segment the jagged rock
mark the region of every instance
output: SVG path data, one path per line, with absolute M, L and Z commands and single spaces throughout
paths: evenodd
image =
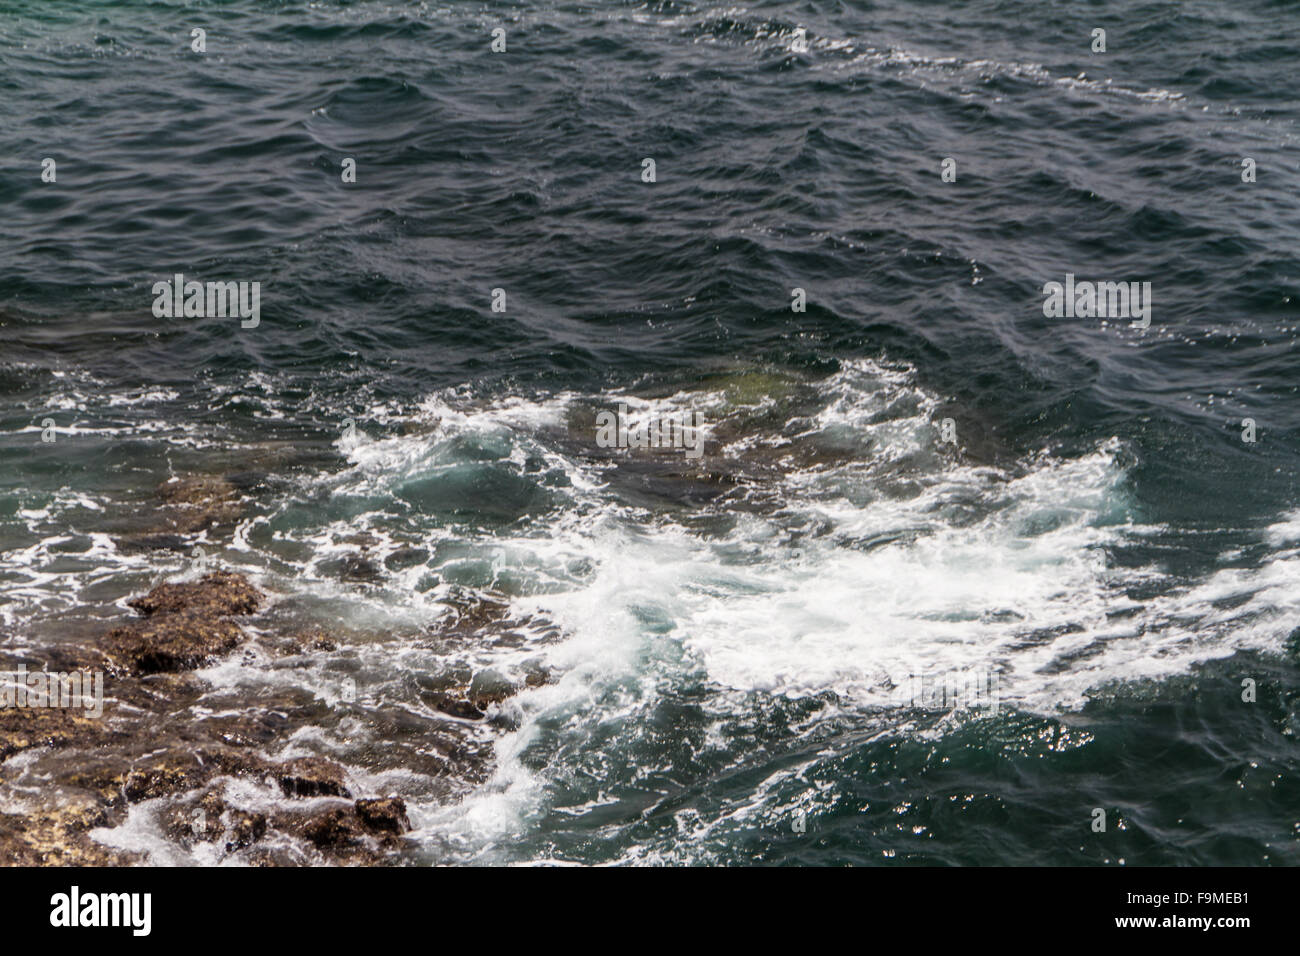
M 226 852 L 233 852 L 251 845 L 262 838 L 267 832 L 268 822 L 265 813 L 231 809 L 223 820 L 226 824 L 226 830 L 224 835 Z
M 251 614 L 261 605 L 262 593 L 241 575 L 229 572 L 214 572 L 195 582 L 165 583 L 127 603 L 146 617 L 114 628 L 102 640 L 105 650 L 121 669 L 130 673 L 145 674 L 193 669 L 204 665 L 238 645 L 243 638 L 243 630 L 229 617 Z
M 331 807 L 309 817 L 296 828 L 298 834 L 320 849 L 344 849 L 359 842 L 364 833 L 364 828 L 353 808 Z
M 191 612 L 217 616 L 252 615 L 262 602 L 262 593 L 241 574 L 217 571 L 208 574 L 196 582 L 166 583 L 159 585 L 145 595 L 130 600 L 126 603 L 146 616 L 162 613 Z
M 123 780 L 122 787 L 124 795 L 130 803 L 192 789 L 200 785 L 208 778 L 210 771 L 206 768 L 199 765 L 174 764 L 167 766 L 160 766 L 130 771 Z
M 196 842 L 222 842 L 226 853 L 231 853 L 246 848 L 262 838 L 267 832 L 268 821 L 264 813 L 236 808 L 229 805 L 220 793 L 212 790 L 196 801 L 190 801 L 172 806 L 164 816 L 164 829 L 170 837 L 183 845 L 191 845 Z
M 193 612 L 178 612 L 123 625 L 113 629 L 103 639 L 105 649 L 121 668 L 131 673 L 142 674 L 192 669 L 202 666 L 237 646 L 244 637 L 242 629 L 233 621 Z
M 135 803 L 152 800 L 168 840 L 207 859 L 214 852 L 237 853 L 249 865 L 390 864 L 412 825 L 403 800 L 391 796 L 354 799 L 343 766 L 323 757 L 272 760 L 263 748 L 280 749 L 295 730 L 321 721 L 332 705 L 290 683 L 265 692 L 253 706 L 237 689 L 217 690 L 189 670 L 232 650 L 246 638 L 239 621 L 263 607 L 265 595 L 239 574 L 215 573 L 196 581 L 164 583 L 128 602 L 141 615 L 99 634 L 92 617 L 59 630 L 37 650 L 13 658 L 30 669 L 106 671 L 112 720 L 88 718 L 79 709 L 0 708 L 0 760 L 24 750 L 32 751 L 21 765 L 0 766 L 0 786 L 9 801 L 27 779 L 43 780 L 40 800 L 19 798 L 13 808 L 40 803 L 40 809 L 0 814 L 0 860 L 31 864 L 129 865 L 147 860 L 147 855 L 119 853 L 88 838 L 93 826 L 119 826 Z M 414 733 L 427 735 L 409 759 L 448 799 L 484 778 L 490 765 L 491 741 L 451 721 L 439 722 L 402 705 L 368 716 L 377 739 L 407 740 Z M 466 717 L 481 719 L 483 706 L 515 690 L 510 681 L 452 666 L 427 687 Z M 318 626 L 304 629 L 301 614 L 259 619 L 259 632 L 268 647 L 317 652 L 336 649 L 331 633 Z M 255 811 L 232 806 L 224 795 L 245 792 L 228 778 L 277 787 L 287 796 Z M 467 600 L 457 623 L 469 639 L 472 625 L 502 617 L 505 604 Z M 79 811 L 50 805 L 54 794 L 79 794 Z
M 231 749 L 185 750 L 151 757 L 146 763 L 135 765 L 120 778 L 122 791 L 128 801 L 133 802 L 196 789 L 216 776 L 224 774 L 235 775 L 259 771 L 264 764 L 255 756 Z
M 380 862 L 383 858 L 381 850 L 396 848 L 401 833 L 410 827 L 403 802 L 398 798 L 386 798 L 381 800 L 359 801 L 355 804 L 337 804 L 305 812 L 276 814 L 271 820 L 271 827 L 305 840 L 327 854 L 347 858 L 360 857 L 363 862 Z
M 326 796 L 351 797 L 345 783 L 345 773 L 342 767 L 320 757 L 305 757 L 271 767 L 271 773 L 286 795 L 302 797 Z
M 371 831 L 380 831 L 398 834 L 409 831 L 411 827 L 404 801 L 396 796 L 386 798 L 362 799 L 355 801 L 355 809 L 363 824 Z

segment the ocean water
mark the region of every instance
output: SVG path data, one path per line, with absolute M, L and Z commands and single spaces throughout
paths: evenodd
M 275 713 L 285 729 L 271 755 L 325 754 L 372 790 L 402 794 L 414 825 L 400 863 L 952 864 L 1300 864 L 1300 401 L 1300 100 L 1300 5 L 1282 0 L 689 3 L 126 2 L 2 0 L 0 41 L 0 636 L 11 650 L 78 639 L 159 580 L 241 570 L 275 598 L 246 649 L 199 672 L 210 688 L 189 713 Z M 223 476 L 242 496 L 234 524 L 138 547 L 162 481 Z M 155 316 L 153 285 L 178 273 L 200 281 L 260 282 L 260 319 Z M 695 413 L 704 424 L 704 455 L 600 448 L 595 416 L 621 401 L 639 421 Z M 1125 318 L 1047 317 L 1044 283 L 1084 280 L 1151 282 L 1149 327 Z M 150 804 L 96 837 L 166 862 L 239 863 L 168 843 Z M 521 687 L 480 721 L 454 720 L 428 703 L 431 689 L 463 682 Z M 262 650 L 259 635 L 288 624 L 322 627 L 335 645 L 284 660 Z M 439 758 L 451 733 L 480 770 L 458 775 Z M 277 798 L 235 779 L 227 796 L 257 807 Z M 0 803 L 21 803 L 13 770 L 0 776 Z

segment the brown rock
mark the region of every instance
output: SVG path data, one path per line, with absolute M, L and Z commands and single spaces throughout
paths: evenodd
M 163 523 L 165 530 L 182 533 L 194 533 L 216 526 L 228 524 L 236 520 L 241 512 L 238 489 L 226 479 L 213 476 L 193 476 L 184 478 L 174 478 L 160 484 L 156 492 L 164 503 Z
M 225 479 L 217 476 L 188 476 L 171 478 L 161 483 L 157 489 L 158 496 L 168 505 L 196 505 L 205 504 L 215 500 L 229 499 L 237 494 L 237 489 Z
M 350 807 L 334 806 L 308 816 L 304 819 L 289 824 L 286 828 L 323 850 L 341 850 L 360 844 L 364 835 L 364 829 L 354 809 Z
M 370 819 L 366 819 L 357 805 L 340 803 L 306 812 L 276 814 L 269 823 L 273 828 L 308 842 L 326 855 L 351 862 L 378 864 L 385 860 L 384 852 L 398 847 L 399 833 L 391 827 L 409 827 L 403 803 L 395 798 L 367 802 L 386 806 L 369 809 Z
M 264 813 L 231 807 L 217 791 L 206 793 L 200 800 L 178 804 L 170 808 L 164 818 L 164 827 L 171 838 L 187 846 L 197 841 L 208 842 L 223 842 L 225 851 L 231 853 L 246 848 L 262 838 L 267 831 L 267 818 Z
M 102 721 L 85 716 L 83 711 L 64 708 L 0 708 L 0 762 L 16 753 L 36 747 L 58 747 L 72 743 L 93 744 L 104 739 L 109 733 Z
M 207 780 L 212 771 L 208 768 L 198 764 L 172 763 L 129 771 L 123 780 L 122 789 L 128 801 L 135 802 L 193 789 L 199 786 Z
M 78 786 L 95 792 L 111 803 L 134 802 L 196 790 L 218 775 L 237 775 L 261 772 L 265 764 L 251 754 L 231 748 L 177 749 L 124 763 L 122 757 L 88 767 L 69 776 L 68 780 Z
M 146 616 L 113 629 L 102 640 L 106 653 L 127 673 L 145 674 L 195 669 L 234 649 L 243 638 L 243 630 L 228 617 L 253 613 L 261 605 L 262 595 L 244 576 L 229 572 L 213 572 L 196 582 L 164 583 L 142 596 L 127 602 Z
M 42 807 L 32 812 L 20 815 L 0 814 L 0 863 L 12 866 L 127 866 L 142 862 L 142 855 L 112 849 L 92 840 L 89 835 L 89 829 L 113 823 L 107 809 L 91 795 L 83 793 L 61 798 L 57 805 Z M 54 799 L 56 795 L 48 794 L 45 799 Z
M 358 816 L 367 829 L 373 831 L 388 832 L 399 834 L 410 830 L 411 826 L 403 799 L 396 797 L 390 797 L 379 799 L 358 799 L 354 805 Z
M 187 611 L 161 615 L 141 621 L 134 621 L 111 630 L 103 639 L 104 649 L 122 669 L 132 673 L 142 674 L 193 669 L 204 665 L 237 646 L 244 637 L 242 629 L 232 621 L 199 613 Z
M 147 594 L 128 601 L 128 605 L 148 616 L 160 613 L 191 612 L 215 616 L 229 616 L 253 614 L 262 602 L 262 593 L 241 574 L 219 571 L 210 573 L 197 582 L 165 583 L 157 586 Z
M 345 773 L 342 767 L 320 757 L 305 757 L 272 767 L 271 772 L 286 796 L 310 797 L 321 796 L 351 797 L 344 782 Z
M 328 651 L 333 651 L 337 649 L 337 643 L 329 637 L 323 629 L 316 627 L 311 627 L 304 630 L 294 632 L 288 635 L 288 639 L 301 650 Z

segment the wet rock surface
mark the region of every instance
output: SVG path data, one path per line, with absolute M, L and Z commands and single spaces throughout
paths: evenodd
M 377 583 L 383 579 L 383 572 L 368 556 L 360 552 L 354 552 L 326 562 L 322 567 L 324 571 L 347 582 L 365 583 L 370 584 Z
M 354 804 L 357 814 L 367 828 L 375 832 L 389 832 L 398 834 L 409 831 L 411 827 L 404 801 L 396 797 L 379 799 L 359 799 Z
M 317 756 L 298 759 L 275 768 L 274 777 L 286 796 L 330 796 L 349 797 L 350 793 L 345 783 L 345 771 L 336 764 Z
M 265 837 L 268 831 L 268 821 L 265 813 L 232 806 L 219 791 L 211 790 L 196 799 L 191 798 L 178 802 L 167 809 L 162 818 L 164 832 L 182 846 L 191 847 L 199 842 L 220 844 L 225 853 L 233 853 L 248 847 Z
M 161 584 L 145 595 L 127 602 L 145 617 L 114 628 L 103 637 L 101 646 L 120 671 L 137 674 L 147 674 L 195 669 L 234 649 L 244 637 L 244 630 L 231 618 L 254 613 L 261 603 L 261 595 L 243 576 L 226 572 L 213 572 L 196 582 Z
M 108 809 L 91 796 L 82 795 L 68 799 L 56 806 L 35 808 L 30 812 L 22 814 L 0 814 L 0 862 L 12 866 L 129 866 L 143 862 L 142 855 L 113 849 L 95 841 L 88 835 L 91 829 L 109 824 L 111 819 Z
M 128 605 L 147 616 L 163 613 L 188 612 L 220 617 L 252 614 L 258 609 L 262 601 L 261 593 L 242 575 L 229 572 L 212 572 L 196 582 L 161 584 L 145 595 L 128 601 Z
M 175 476 L 159 483 L 151 497 L 140 502 L 136 513 L 107 527 L 123 553 L 145 553 L 153 551 L 189 552 L 194 550 L 199 536 L 207 532 L 231 530 L 244 514 L 245 494 L 260 486 L 256 475 L 248 472 L 226 475 L 193 475 Z
M 135 622 L 113 629 L 104 638 L 105 649 L 121 670 L 138 675 L 197 668 L 234 649 L 245 635 L 237 624 L 229 620 L 192 612 L 178 612 L 141 622 Z
M 347 700 L 325 701 L 311 691 L 281 685 L 272 693 L 217 692 L 197 669 L 220 660 L 254 668 L 260 660 L 295 669 L 347 651 L 349 641 L 319 626 L 262 614 L 268 597 L 241 574 L 220 571 L 195 579 L 163 582 L 125 602 L 138 616 L 89 630 L 83 642 L 51 643 L 37 652 L 0 658 L 0 668 L 22 665 L 30 671 L 82 668 L 104 672 L 101 717 L 77 708 L 0 708 L 0 791 L 12 812 L 0 813 L 0 862 L 13 865 L 123 866 L 168 860 L 115 848 L 110 833 L 137 814 L 179 853 L 205 863 L 232 857 L 250 865 L 380 864 L 401 861 L 412 825 L 404 797 L 360 784 L 392 769 L 423 776 L 438 799 L 453 799 L 487 778 L 492 756 L 491 731 L 484 718 L 520 688 L 544 680 L 540 671 L 516 682 L 495 673 L 451 669 L 445 682 L 415 700 L 443 704 L 420 712 L 378 700 L 364 712 L 369 738 L 386 743 L 350 751 L 346 760 L 307 754 L 296 737 L 362 714 Z M 440 642 L 466 641 L 475 625 L 504 625 L 507 608 L 496 602 L 467 603 L 450 616 Z M 397 753 L 391 742 L 412 741 Z M 347 768 L 360 760 L 361 775 Z
M 162 503 L 159 513 L 162 527 L 158 530 L 186 533 L 194 533 L 232 523 L 241 515 L 240 490 L 234 483 L 222 477 L 210 476 L 193 476 L 181 478 L 173 478 L 158 485 L 157 494 Z
M 98 721 L 77 710 L 63 709 L 9 708 L 0 708 L 0 761 L 33 747 L 58 747 L 73 742 L 83 743 L 93 740 L 104 740 L 110 731 Z
M 401 835 L 411 829 L 404 802 L 399 798 L 358 800 L 353 803 L 332 801 L 325 806 L 299 810 L 288 810 L 277 814 L 270 820 L 274 827 L 299 837 L 321 851 L 354 862 L 381 862 L 385 853 L 401 846 Z

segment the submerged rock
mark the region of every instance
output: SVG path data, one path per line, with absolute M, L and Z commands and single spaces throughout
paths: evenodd
M 185 535 L 167 532 L 155 533 L 144 532 L 120 536 L 117 540 L 119 550 L 125 553 L 136 553 L 157 550 L 164 550 L 185 553 L 191 549 L 190 543 Z
M 241 514 L 240 492 L 232 482 L 218 476 L 190 476 L 183 478 L 173 477 L 158 486 L 157 493 L 163 504 L 162 517 L 165 529 L 185 533 L 194 533 L 218 526 L 233 523 Z
M 326 562 L 322 566 L 323 572 L 336 576 L 345 581 L 365 583 L 377 583 L 383 580 L 383 572 L 370 558 L 359 552 L 346 554 Z
M 490 669 L 486 669 L 475 673 L 468 690 L 469 699 L 479 710 L 485 710 L 491 705 L 500 703 L 517 693 L 519 689 L 516 684 L 500 672 Z
M 226 499 L 236 494 L 236 487 L 222 477 L 209 475 L 172 477 L 159 484 L 156 490 L 159 497 L 168 505 L 201 505 L 216 500 Z

